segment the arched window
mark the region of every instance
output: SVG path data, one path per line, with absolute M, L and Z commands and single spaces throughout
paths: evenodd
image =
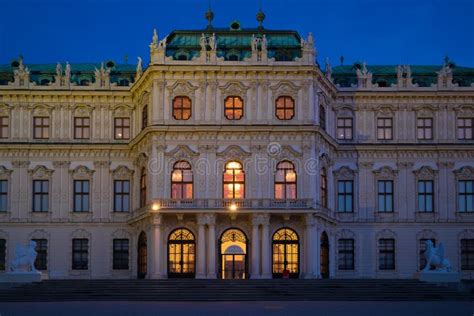
M 328 206 L 328 193 L 327 178 L 326 169 L 323 167 L 320 172 L 320 192 L 321 204 L 322 206 L 327 208 Z
M 244 198 L 245 194 L 245 177 L 241 162 L 231 161 L 226 164 L 223 179 L 223 198 L 231 199 L 235 199 Z
M 171 199 L 191 199 L 193 196 L 193 175 L 191 166 L 188 162 L 184 161 L 179 161 L 174 164 L 172 173 L 171 178 Z
M 319 108 L 319 123 L 320 127 L 324 130 L 326 130 L 326 113 L 324 105 L 320 105 Z
M 147 180 L 146 169 L 143 167 L 141 171 L 140 182 L 140 207 L 144 207 L 146 205 L 147 195 Z
M 179 120 L 188 120 L 191 116 L 191 108 L 192 102 L 190 98 L 186 96 L 178 96 L 173 99 L 173 110 L 172 112 L 174 119 Z
M 241 97 L 235 96 L 228 96 L 225 100 L 224 104 L 225 110 L 225 117 L 229 120 L 240 120 L 243 116 L 243 100 Z
M 294 164 L 288 161 L 285 161 L 278 163 L 276 168 L 275 181 L 275 199 L 296 199 L 297 195 L 296 174 Z
M 275 113 L 276 117 L 280 120 L 290 120 L 294 117 L 295 111 L 295 106 L 293 98 L 289 96 L 281 96 L 277 98 L 275 102 L 276 106 Z
M 148 124 L 148 109 L 147 105 L 145 105 L 142 110 L 142 129 L 146 128 L 146 127 Z
M 183 228 L 178 228 L 171 233 L 168 239 L 168 277 L 194 277 L 195 273 L 195 238 L 190 230 Z
M 282 277 L 287 274 L 291 278 L 297 278 L 299 275 L 299 240 L 295 231 L 288 228 L 280 228 L 273 236 L 272 242 L 273 258 L 273 276 L 276 278 Z

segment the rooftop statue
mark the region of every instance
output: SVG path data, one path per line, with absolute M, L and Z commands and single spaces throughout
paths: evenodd
M 61 77 L 62 75 L 62 66 L 59 61 L 56 66 L 56 73 L 58 77 Z
M 136 69 L 136 81 L 141 76 L 143 72 L 142 65 L 142 59 L 141 57 L 137 57 L 138 61 Z
M 427 262 L 423 270 L 425 272 L 429 271 L 433 267 L 436 271 L 445 272 L 451 272 L 451 265 L 449 261 L 445 256 L 444 244 L 440 243 L 439 247 L 434 247 L 433 243 L 430 239 L 425 242 L 426 249 L 424 254 Z
M 152 46 L 153 48 L 157 48 L 158 46 L 158 36 L 156 28 L 154 28 L 152 40 Z
M 67 62 L 66 61 L 65 76 L 67 78 L 68 82 L 71 76 L 71 65 Z
M 37 272 L 36 267 L 35 269 L 34 263 L 36 259 L 37 254 L 36 249 L 36 242 L 32 240 L 25 246 L 18 244 L 16 245 L 15 258 L 11 261 L 10 266 L 10 270 L 15 273 L 28 272 Z
M 331 80 L 332 74 L 332 68 L 330 63 L 329 58 L 326 58 L 325 72 L 326 78 L 329 78 L 327 79 Z
M 257 51 L 258 49 L 258 43 L 259 39 L 253 34 L 252 35 L 251 43 L 252 51 Z
M 267 39 L 265 33 L 262 38 L 262 51 L 267 50 Z
M 206 51 L 207 49 L 207 44 L 208 42 L 206 37 L 204 33 L 202 33 L 201 37 L 199 42 L 201 47 L 201 51 Z
M 214 32 L 210 38 L 209 36 L 208 42 L 209 45 L 212 51 L 213 50 L 215 51 L 217 49 L 217 45 L 216 36 Z

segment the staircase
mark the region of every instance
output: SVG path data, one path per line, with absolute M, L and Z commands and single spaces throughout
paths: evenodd
M 326 280 L 183 280 L 166 279 L 168 280 L 51 280 L 25 285 L 20 284 L 0 287 L 0 302 L 45 301 L 310 301 L 314 300 L 325 301 L 435 301 L 446 300 L 473 300 L 474 295 L 467 291 L 463 292 L 453 288 L 424 283 L 414 280 L 369 280 L 365 279 L 349 280 L 330 279 Z

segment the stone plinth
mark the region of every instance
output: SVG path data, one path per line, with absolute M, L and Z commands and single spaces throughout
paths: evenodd
M 425 272 L 421 272 L 419 277 L 420 281 L 426 282 L 437 283 L 456 283 L 460 282 L 460 274 L 457 272 L 452 272 L 432 271 L 429 271 Z
M 9 272 L 1 274 L 0 275 L 0 283 L 25 283 L 40 282 L 42 279 L 42 274 L 39 272 Z

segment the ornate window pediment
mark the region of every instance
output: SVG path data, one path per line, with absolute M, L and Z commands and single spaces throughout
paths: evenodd
M 42 229 L 36 229 L 28 235 L 28 239 L 45 239 L 49 240 L 50 238 L 50 234 L 46 231 Z
M 91 233 L 83 229 L 78 229 L 74 231 L 70 234 L 71 238 L 81 238 L 90 239 L 92 235 L 91 234 Z M 89 243 L 89 248 L 90 246 L 90 241 Z
M 191 149 L 186 145 L 179 145 L 174 148 L 174 149 L 170 151 L 165 153 L 166 156 L 170 157 L 174 160 L 172 161 L 183 160 L 191 161 L 193 160 L 200 155 L 199 154 L 199 153 L 194 151 Z
M 422 231 L 418 232 L 416 236 L 417 240 L 424 239 L 437 239 L 437 234 L 433 231 L 429 229 L 423 229 Z
M 43 116 L 45 117 L 50 116 L 53 110 L 53 107 L 48 105 L 42 104 L 35 104 L 37 105 L 33 105 L 30 109 L 32 113 L 33 116 Z
M 464 166 L 454 171 L 454 173 L 456 177 L 456 179 L 461 180 L 469 180 L 474 179 L 474 168 L 470 166 Z
M 232 81 L 231 81 L 222 86 L 219 86 L 220 91 L 221 89 L 223 99 L 224 99 L 228 96 L 239 96 L 243 98 L 245 104 L 245 99 L 246 93 L 249 88 L 250 87 L 246 86 L 240 82 Z
M 167 88 L 170 94 L 171 98 L 173 98 L 176 96 L 189 96 L 193 101 L 194 97 L 194 94 L 198 87 L 196 87 L 191 84 L 187 81 L 176 81 L 175 83 L 169 86 L 167 86 Z
M 377 241 L 379 239 L 396 239 L 397 236 L 395 232 L 389 229 L 384 229 L 378 232 L 377 231 L 376 237 Z
M 336 232 L 336 239 L 356 239 L 356 236 L 354 232 L 348 229 L 343 229 Z
M 333 172 L 335 176 L 338 180 L 353 180 L 355 177 L 356 173 L 357 172 L 353 170 L 346 166 L 343 166 Z
M 283 95 L 291 96 L 295 101 L 296 102 L 298 95 L 298 94 L 300 87 L 289 81 L 282 81 L 277 84 L 273 86 L 270 87 L 273 93 L 274 99 L 275 99 L 280 96 Z
M 334 110 L 336 114 L 336 117 L 354 117 L 354 109 L 348 105 L 342 105 L 335 107 Z
M 394 179 L 396 176 L 398 171 L 388 166 L 384 166 L 374 171 L 373 172 L 378 179 Z
M 13 170 L 8 169 L 4 166 L 0 166 L 0 179 L 8 179 L 13 171 Z
M 396 110 L 396 109 L 394 106 L 390 105 L 380 105 L 374 109 L 377 114 L 378 117 L 393 117 Z
M 123 165 L 119 165 L 119 166 L 115 168 L 112 172 L 113 178 L 117 180 L 118 179 L 123 179 L 127 180 L 131 178 L 133 175 L 134 171 L 128 168 L 127 166 Z
M 114 118 L 115 117 L 127 117 L 131 116 L 132 110 L 132 106 L 124 104 L 121 104 L 117 105 L 112 108 Z
M 455 110 L 458 117 L 473 117 L 474 115 L 474 106 L 472 105 L 460 105 L 453 110 Z
M 438 172 L 439 171 L 435 170 L 428 166 L 422 166 L 422 167 L 418 169 L 413 171 L 413 172 L 418 180 L 431 180 L 435 178 Z
M 52 175 L 54 171 L 55 170 L 49 169 L 43 165 L 39 165 L 34 168 L 29 170 L 28 172 L 33 178 L 38 179 L 49 179 Z
M 86 179 L 91 179 L 94 172 L 94 170 L 92 170 L 85 166 L 81 165 L 79 166 L 78 166 L 74 169 L 69 171 L 72 175 L 74 179 L 83 179 L 88 180 Z
M 9 116 L 11 111 L 11 109 L 12 107 L 4 103 L 0 103 L 0 116 Z
M 319 158 L 319 160 L 321 167 L 326 167 L 326 168 L 332 165 L 333 163 L 333 162 L 326 153 L 323 153 Z
M 137 166 L 145 166 L 147 164 L 148 158 L 146 154 L 144 153 L 140 153 L 136 159 L 135 158 L 134 164 Z
M 297 163 L 297 158 L 302 158 L 303 154 L 297 151 L 292 147 L 288 145 L 283 145 L 280 150 L 275 154 L 277 155 L 269 155 L 275 157 L 278 161 L 287 160 Z
M 434 117 L 435 113 L 437 110 L 434 106 L 430 105 L 423 105 L 419 106 L 415 109 L 417 117 L 424 117 L 428 118 L 430 117 Z
M 224 150 L 215 154 L 219 157 L 223 157 L 227 159 L 236 159 L 242 161 L 247 157 L 251 156 L 251 153 L 246 151 L 239 146 L 235 145 L 230 145 L 232 146 L 229 146 Z
M 78 104 L 74 106 L 73 110 L 74 116 L 78 116 L 82 117 L 91 116 L 93 109 L 94 109 L 93 106 L 85 104 Z

